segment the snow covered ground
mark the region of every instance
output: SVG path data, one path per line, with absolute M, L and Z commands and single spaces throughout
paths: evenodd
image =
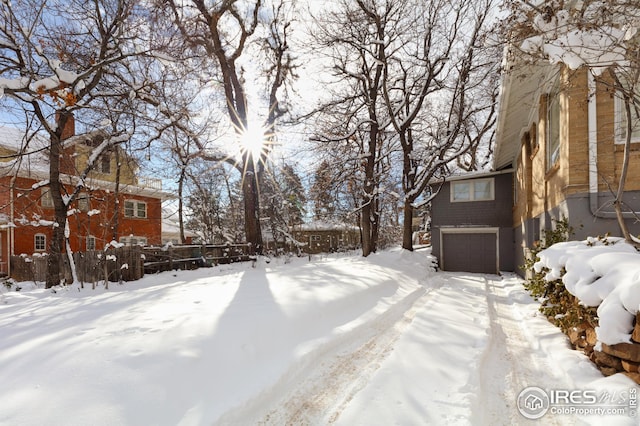
M 428 251 L 405 252 L 393 250 L 363 258 L 355 254 L 293 259 L 290 264 L 279 258 L 252 266 L 247 263 L 148 276 L 137 282 L 111 285 L 110 291 L 70 287 L 53 292 L 24 283 L 22 291 L 0 292 L 0 425 L 192 425 L 309 424 L 376 425 L 459 424 L 463 425 L 534 424 L 518 412 L 517 401 L 520 390 L 536 385 L 552 396 L 571 391 L 573 405 L 551 406 L 539 424 L 638 424 L 637 419 L 629 417 L 629 403 L 639 388 L 623 375 L 603 378 L 584 355 L 569 349 L 566 337 L 537 313 L 537 305 L 523 290 L 520 278 L 429 271 Z M 589 408 L 624 408 L 624 416 L 575 415 L 586 406 L 575 401 L 584 396 L 597 395 L 597 405 L 583 398 Z M 553 414 L 561 408 L 572 414 Z

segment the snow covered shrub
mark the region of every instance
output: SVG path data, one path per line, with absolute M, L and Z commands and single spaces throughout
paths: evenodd
M 586 323 L 592 327 L 597 326 L 596 308 L 583 306 L 575 296 L 568 292 L 562 280 L 565 270 L 555 271 L 556 280 L 548 280 L 549 269 L 545 268 L 538 270 L 534 268 L 535 263 L 539 261 L 538 253 L 558 243 L 568 241 L 574 232 L 566 217 L 555 221 L 555 227 L 550 230 L 543 230 L 543 239 L 532 248 L 530 258 L 525 261 L 524 269 L 530 271 L 530 278 L 525 282 L 524 286 L 536 300 L 540 301 L 541 305 L 539 309 L 551 322 L 560 328 L 566 333 L 574 327 Z

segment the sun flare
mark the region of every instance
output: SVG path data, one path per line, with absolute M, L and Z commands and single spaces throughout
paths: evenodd
M 243 153 L 250 153 L 255 161 L 259 159 L 265 148 L 266 140 L 266 129 L 262 126 L 256 123 L 254 123 L 247 126 L 247 128 L 241 133 L 240 140 L 241 149 Z

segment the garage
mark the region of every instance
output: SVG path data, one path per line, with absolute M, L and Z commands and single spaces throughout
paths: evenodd
M 498 231 L 495 229 L 458 229 L 441 230 L 441 269 L 448 271 L 460 271 L 478 273 L 483 273 L 498 274 Z

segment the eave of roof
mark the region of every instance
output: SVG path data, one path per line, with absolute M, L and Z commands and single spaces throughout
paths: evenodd
M 548 85 L 550 75 L 557 67 L 547 63 L 534 64 L 518 61 L 507 64 L 508 70 L 503 74 L 500 91 L 497 126 L 493 162 L 493 169 L 498 170 L 515 166 L 515 159 L 518 154 L 523 134 L 528 130 L 531 124 L 537 120 L 538 102 L 540 95 Z

